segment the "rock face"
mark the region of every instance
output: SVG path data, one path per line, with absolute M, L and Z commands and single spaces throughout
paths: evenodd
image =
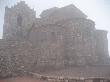
M 5 11 L 5 15 L 3 33 L 3 38 L 0 42 L 0 66 L 1 64 L 0 71 L 1 69 L 0 74 L 5 76 L 9 73 L 14 72 L 12 73 L 16 73 L 20 71 L 42 71 L 45 67 L 45 70 L 50 68 L 52 69 L 56 69 L 74 66 L 98 65 L 105 65 L 109 64 L 109 59 L 107 43 L 107 32 L 103 30 L 99 30 L 95 29 L 95 24 L 92 20 L 88 19 L 86 15 L 73 5 L 71 5 L 61 8 L 57 8 L 57 7 L 46 10 L 41 13 L 41 18 L 36 18 L 35 16 L 35 12 L 26 5 L 25 2 L 21 1 L 21 2 L 14 6 L 15 7 L 8 8 L 6 7 Z

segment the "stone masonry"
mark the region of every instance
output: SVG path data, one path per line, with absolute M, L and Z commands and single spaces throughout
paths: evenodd
M 40 18 L 36 18 L 36 12 L 28 7 L 23 0 L 21 2 L 14 6 L 10 8 L 6 7 L 5 10 L 4 24 L 3 31 L 3 39 L 0 40 L 0 75 L 2 76 L 6 76 L 13 73 L 14 74 L 32 71 L 43 72 L 45 67 L 45 70 L 56 69 L 63 69 L 67 67 L 82 66 L 88 66 L 105 65 L 109 65 L 109 60 L 107 36 L 107 31 L 102 30 L 98 30 L 95 28 L 95 24 L 92 20 L 88 19 L 86 15 L 73 5 L 70 5 L 60 8 L 55 7 L 44 11 L 40 14 Z

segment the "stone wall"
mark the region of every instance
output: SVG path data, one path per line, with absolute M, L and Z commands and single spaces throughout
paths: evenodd
M 9 74 L 14 74 L 33 71 L 42 72 L 46 71 L 46 70 L 50 71 L 50 69 L 56 70 L 61 69 L 63 69 L 76 66 L 105 65 L 109 65 L 109 58 L 107 44 L 107 33 L 104 31 L 96 30 L 95 27 L 95 23 L 91 20 L 87 19 L 85 15 L 75 7 L 71 5 L 66 7 L 60 8 L 55 8 L 55 10 L 52 9 L 44 11 L 41 15 L 41 18 L 35 18 L 35 11 L 34 11 L 27 6 L 22 0 L 21 2 L 14 6 L 15 7 L 8 8 L 6 7 L 5 13 L 5 17 L 3 33 L 3 38 L 0 42 L 0 66 L 1 64 L 0 71 L 1 69 L 0 73 L 3 77 Z
M 12 75 L 25 72 L 26 71 L 30 69 L 31 65 L 33 65 L 33 62 L 37 59 L 35 56 L 37 55 L 34 55 L 33 57 L 33 49 L 30 43 L 26 42 L 11 41 L 7 41 L 4 40 L 0 41 L 0 51 L 1 49 L 0 54 L 0 76 L 3 76 L 4 77 L 8 75 Z M 33 59 L 35 58 L 35 60 Z
M 96 52 L 98 59 L 100 59 L 99 63 L 100 62 L 101 63 L 102 62 L 106 64 L 110 63 L 109 62 L 109 54 L 108 56 L 109 52 L 108 54 L 108 48 L 107 50 L 108 46 L 107 33 L 107 31 L 101 30 L 97 30 L 95 34 L 96 42 Z

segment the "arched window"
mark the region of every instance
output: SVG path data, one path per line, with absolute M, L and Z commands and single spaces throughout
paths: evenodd
M 17 20 L 17 26 L 20 26 L 21 28 L 22 24 L 22 16 L 20 15 L 18 15 Z
M 21 15 L 19 14 L 18 13 L 17 20 L 17 25 L 16 34 L 16 38 L 19 40 L 23 38 L 24 38 L 23 35 L 22 26 L 22 22 L 23 20 Z
M 56 39 L 56 35 L 55 32 L 51 32 L 51 39 L 53 42 L 56 41 L 57 37 Z

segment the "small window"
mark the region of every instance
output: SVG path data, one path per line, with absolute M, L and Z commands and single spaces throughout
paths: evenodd
M 51 32 L 52 36 L 55 36 L 55 32 Z
M 17 25 L 21 27 L 22 25 L 22 16 L 20 15 L 18 15 L 17 20 Z

